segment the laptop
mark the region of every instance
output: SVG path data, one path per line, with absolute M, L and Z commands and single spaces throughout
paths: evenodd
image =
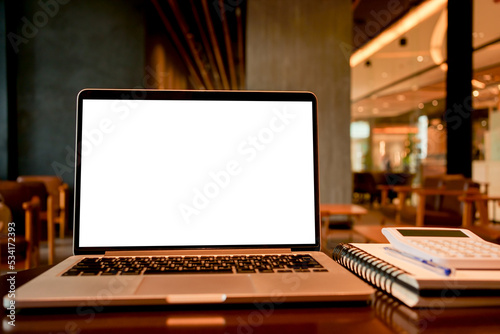
M 86 89 L 79 93 L 77 100 L 74 230 L 74 254 L 18 289 L 15 296 L 16 308 L 58 307 L 90 305 L 144 305 L 311 302 L 334 301 L 368 301 L 374 290 L 320 251 L 320 232 L 318 176 L 317 101 L 313 93 L 303 92 L 122 90 Z M 9 297 L 4 296 L 4 306 L 10 305 Z

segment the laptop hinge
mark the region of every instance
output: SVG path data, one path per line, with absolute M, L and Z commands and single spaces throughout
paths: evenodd
M 138 250 L 130 251 L 109 251 L 105 252 L 105 256 L 143 256 L 166 255 L 203 255 L 246 254 L 284 254 L 292 252 L 290 248 L 274 248 L 272 249 L 229 249 L 225 250 L 221 249 L 185 250 L 160 250 L 136 251 Z

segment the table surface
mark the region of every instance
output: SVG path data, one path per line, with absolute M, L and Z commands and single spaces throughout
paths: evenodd
M 361 206 L 353 204 L 320 204 L 320 212 L 325 215 L 364 215 L 368 213 L 367 209 L 366 209 Z
M 498 332 L 500 325 L 500 307 L 489 308 L 433 309 L 410 309 L 379 291 L 370 305 L 351 305 L 330 303 L 281 305 L 267 304 L 184 307 L 141 307 L 104 308 L 90 302 L 77 308 L 26 310 L 19 310 L 15 317 L 15 327 L 10 326 L 8 312 L 3 315 L 2 332 L 17 333 L 146 333 L 167 332 L 240 333 L 244 334 L 259 333 L 369 333 L 420 333 L 441 333 L 445 331 L 456 333 L 487 333 Z M 17 273 L 17 282 L 18 286 L 39 274 L 49 267 L 43 267 Z M 6 276 L 1 276 L 2 295 L 7 291 Z

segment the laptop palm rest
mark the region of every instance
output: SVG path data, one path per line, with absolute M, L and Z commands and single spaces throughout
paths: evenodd
M 255 288 L 250 277 L 246 276 L 229 276 L 225 277 L 214 274 L 216 276 L 201 275 L 185 276 L 187 275 L 162 277 L 154 276 L 144 278 L 135 293 L 137 295 L 167 295 L 167 302 L 172 303 L 209 303 L 224 302 L 228 294 L 247 294 L 255 291 Z

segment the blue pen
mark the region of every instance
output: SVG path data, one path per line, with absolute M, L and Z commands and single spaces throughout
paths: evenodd
M 430 261 L 420 258 L 409 253 L 403 252 L 390 247 L 384 247 L 384 251 L 385 250 L 404 259 L 410 259 L 422 265 L 421 267 L 442 275 L 449 276 L 454 272 L 452 268 L 445 267 Z

